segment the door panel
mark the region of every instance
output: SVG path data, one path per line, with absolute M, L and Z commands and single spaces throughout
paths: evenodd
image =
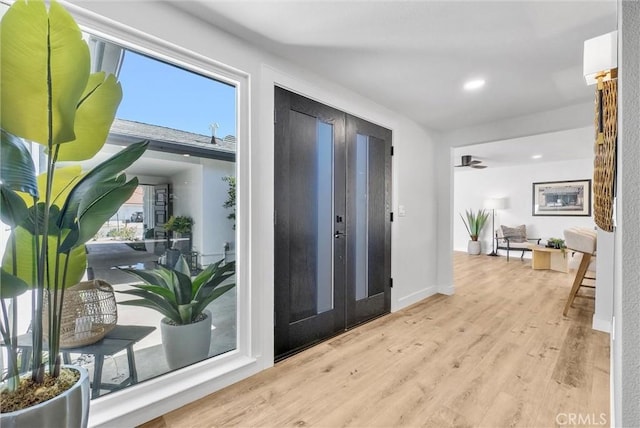
M 287 355 L 344 329 L 344 270 L 341 263 L 344 258 L 344 239 L 333 238 L 336 228 L 336 212 L 344 213 L 344 197 L 335 197 L 333 190 L 336 185 L 344 186 L 344 167 L 336 168 L 336 163 L 344 162 L 344 140 L 344 125 L 341 112 L 276 88 L 276 134 L 275 155 L 276 163 L 275 186 L 275 224 L 275 354 L 280 357 Z
M 347 278 L 347 328 L 390 311 L 391 243 L 391 131 L 347 114 L 346 138 L 347 148 L 347 210 L 348 214 L 347 237 L 348 241 L 346 270 Z
M 165 224 L 172 215 L 172 207 L 171 184 L 160 184 L 154 186 L 154 205 L 153 210 L 154 226 L 153 237 L 155 241 L 154 252 L 157 255 L 162 255 L 166 251 L 169 238 L 169 232 L 164 228 Z
M 296 94 L 276 87 L 275 97 L 275 356 L 280 359 L 340 332 L 351 326 L 388 312 L 390 300 L 390 226 L 389 222 L 391 162 L 389 152 L 391 132 Z

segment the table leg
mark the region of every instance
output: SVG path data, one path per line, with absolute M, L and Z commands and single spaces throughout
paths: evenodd
M 131 378 L 131 383 L 132 385 L 136 383 L 137 383 L 137 369 L 136 369 L 134 353 L 133 347 L 133 343 L 128 346 L 127 347 L 127 356 L 129 369 L 129 373 Z
M 100 393 L 102 381 L 101 380 L 104 361 L 104 354 L 95 354 L 94 367 L 94 376 L 92 386 L 92 390 L 91 399 L 98 398 Z

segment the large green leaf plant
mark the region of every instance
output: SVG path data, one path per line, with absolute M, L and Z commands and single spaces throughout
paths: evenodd
M 0 24 L 0 132 L 0 214 L 2 222 L 12 228 L 1 265 L 1 307 L 0 332 L 9 352 L 8 388 L 14 390 L 18 386 L 16 311 L 9 315 L 7 304 L 29 289 L 33 289 L 31 321 L 33 349 L 32 379 L 38 383 L 44 379 L 46 354 L 48 354 L 48 374 L 58 376 L 60 368 L 60 330 L 64 290 L 80 281 L 86 269 L 86 256 L 84 245 L 132 194 L 138 184 L 137 178 L 127 179 L 124 171 L 143 154 L 148 143 L 142 142 L 131 145 L 87 172 L 72 162 L 91 159 L 104 145 L 123 93 L 114 75 L 90 72 L 90 52 L 75 21 L 63 7 L 53 0 L 48 7 L 40 0 L 18 0 L 6 12 Z M 28 143 L 36 143 L 45 147 L 46 159 L 42 174 L 37 175 Z M 43 315 L 48 316 L 48 332 L 43 333 Z M 45 293 L 49 306 L 44 311 Z

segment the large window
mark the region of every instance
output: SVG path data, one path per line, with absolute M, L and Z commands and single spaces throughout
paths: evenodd
M 236 261 L 236 200 L 237 88 L 233 83 L 178 67 L 88 35 L 93 70 L 116 74 L 123 87 L 123 97 L 105 147 L 92 159 L 82 163 L 83 169 L 88 169 L 130 144 L 144 139 L 150 142 L 146 153 L 126 171 L 128 176 L 137 176 L 140 184 L 132 196 L 86 245 L 88 263 L 85 280 L 100 279 L 114 288 L 117 305 L 117 325 L 111 343 L 102 342 L 64 350 L 69 363 L 84 365 L 89 371 L 95 398 L 167 373 L 182 366 L 166 354 L 166 339 L 161 329 L 163 315 L 149 308 L 120 304 L 135 297 L 117 292 L 127 290 L 141 280 L 121 269 L 142 269 L 173 268 L 176 261 L 182 256 L 194 276 L 218 262 L 223 266 Z M 238 348 L 238 313 L 237 287 L 233 287 L 207 306 L 213 322 L 209 333 L 211 340 L 205 359 L 225 353 Z M 18 310 L 22 313 L 29 313 L 30 297 L 22 295 Z M 39 145 L 32 144 L 34 158 L 45 156 Z M 18 326 L 23 333 L 28 331 L 28 319 Z M 237 283 L 237 276 L 231 276 L 223 285 Z M 101 352 L 105 354 L 104 361 L 96 361 Z M 132 376 L 133 363 L 136 374 Z
M 139 279 L 117 268 L 155 269 L 161 266 L 172 268 L 179 257 L 183 257 L 194 276 L 212 264 L 220 261 L 224 264 L 235 260 L 235 224 L 233 218 L 235 202 L 232 198 L 235 180 L 236 124 L 236 90 L 234 86 L 137 53 L 95 38 L 90 39 L 94 68 L 117 74 L 123 88 L 123 99 L 116 115 L 108 143 L 92 162 L 96 162 L 129 143 L 141 140 L 150 140 L 149 150 L 127 171 L 127 175 L 137 176 L 141 185 L 88 246 L 88 276 L 106 281 L 117 290 L 126 290 Z M 147 327 L 150 333 L 136 342 L 134 348 L 138 383 L 180 367 L 184 363 L 173 361 L 166 348 L 171 346 L 161 330 L 162 314 L 151 309 L 118 304 L 118 325 Z M 232 288 L 207 307 L 212 319 L 208 357 L 234 350 L 237 345 L 236 289 Z M 116 382 L 127 376 L 127 350 L 104 362 L 102 378 L 109 383 Z M 79 350 L 71 355 L 83 363 L 85 355 Z M 117 302 L 135 297 L 116 293 Z M 175 226 L 180 220 L 188 222 L 186 226 Z M 110 392 L 107 388 L 99 390 L 101 395 Z M 226 283 L 236 283 L 234 276 Z

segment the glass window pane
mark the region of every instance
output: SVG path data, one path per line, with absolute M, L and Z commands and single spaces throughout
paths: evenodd
M 355 211 L 354 215 L 355 219 L 354 241 L 355 249 L 355 274 L 356 300 L 360 300 L 368 297 L 368 193 L 369 173 L 368 169 L 369 157 L 369 137 L 365 135 L 357 134 L 356 141 L 356 169 L 355 196 Z
M 333 125 L 318 121 L 317 130 L 316 158 L 317 166 L 316 170 L 317 200 L 317 262 L 316 273 L 317 295 L 317 313 L 321 313 L 333 308 L 333 200 Z

